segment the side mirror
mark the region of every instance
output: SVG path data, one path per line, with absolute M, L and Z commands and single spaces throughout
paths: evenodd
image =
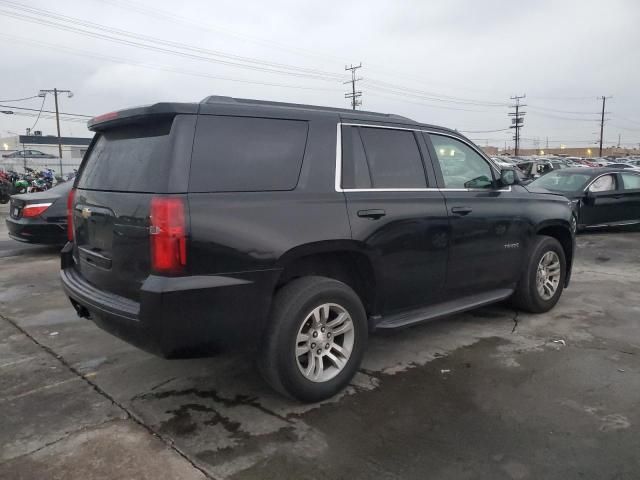
M 500 180 L 501 186 L 510 186 L 519 183 L 519 180 L 517 175 L 515 169 L 511 168 L 503 168 L 500 173 Z

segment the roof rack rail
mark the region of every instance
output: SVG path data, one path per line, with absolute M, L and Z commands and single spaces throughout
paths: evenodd
M 223 96 L 212 95 L 203 99 L 200 103 L 209 104 L 232 104 L 245 105 L 268 106 L 280 108 L 288 108 L 321 111 L 340 113 L 347 115 L 354 115 L 375 116 L 393 119 L 413 122 L 413 120 L 399 115 L 359 110 L 355 110 L 341 108 L 320 106 L 314 105 L 279 102 L 251 99 L 238 98 Z

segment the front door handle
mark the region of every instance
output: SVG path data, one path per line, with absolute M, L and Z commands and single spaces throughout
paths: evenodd
M 452 207 L 451 212 L 457 215 L 463 216 L 468 214 L 472 212 L 472 207 L 461 206 L 459 207 Z
M 365 218 L 369 218 L 375 220 L 376 220 L 386 215 L 386 214 L 385 210 L 381 209 L 370 209 L 366 210 L 359 210 L 357 213 L 358 217 Z

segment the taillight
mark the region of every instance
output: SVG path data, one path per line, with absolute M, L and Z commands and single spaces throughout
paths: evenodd
M 150 216 L 150 231 L 151 265 L 153 270 L 158 273 L 181 273 L 186 265 L 186 237 L 185 206 L 182 198 L 170 197 L 153 197 L 151 201 Z
M 67 202 L 67 237 L 70 242 L 74 241 L 74 235 L 73 214 L 73 206 L 75 197 L 76 189 L 71 189 L 68 195 Z
M 25 206 L 22 211 L 22 216 L 25 218 L 31 218 L 36 217 L 40 215 L 51 206 L 52 203 L 39 203 L 37 204 L 30 204 Z

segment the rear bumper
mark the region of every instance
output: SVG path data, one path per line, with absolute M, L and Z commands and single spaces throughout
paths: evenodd
M 104 330 L 144 350 L 163 357 L 204 356 L 223 349 L 253 346 L 262 333 L 267 317 L 278 271 L 245 272 L 231 276 L 211 276 L 165 277 L 150 275 L 142 285 L 139 302 L 100 290 L 86 280 L 74 267 L 71 244 L 67 244 L 62 252 L 61 280 L 64 289 L 80 316 L 87 316 Z
M 9 236 L 14 240 L 31 243 L 58 245 L 63 245 L 67 240 L 66 225 L 54 223 L 49 223 L 39 219 L 24 219 L 16 220 L 8 217 L 5 221 L 7 226 Z

